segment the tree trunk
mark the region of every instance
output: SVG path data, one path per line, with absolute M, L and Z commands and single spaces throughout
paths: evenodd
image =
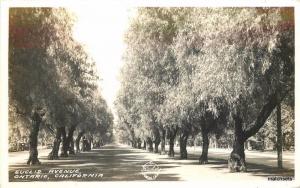
M 132 139 L 131 144 L 133 148 L 137 148 L 137 144 L 135 136 L 134 130 L 132 130 L 130 131 L 131 139 Z
M 168 156 L 170 157 L 174 157 L 175 154 L 174 149 L 174 142 L 176 137 L 177 129 L 173 129 L 175 130 L 170 130 L 169 133 L 169 147 Z
M 203 139 L 202 148 L 202 153 L 199 159 L 199 164 L 207 164 L 208 162 L 208 150 L 209 144 L 208 131 L 205 125 L 201 127 L 202 141 Z
M 155 147 L 154 153 L 159 153 L 158 147 L 160 143 L 160 139 L 156 139 L 154 143 Z
M 137 148 L 137 145 L 135 140 L 132 140 L 131 143 L 132 148 Z
M 165 153 L 165 141 L 166 137 L 165 139 L 166 135 L 166 130 L 162 128 L 160 132 L 161 147 L 161 153 L 159 154 L 164 155 Z
M 61 141 L 62 132 L 62 128 L 56 128 L 56 136 L 53 143 L 53 147 L 51 152 L 49 153 L 48 158 L 50 160 L 54 160 L 58 159 L 58 154 Z
M 74 141 L 73 137 L 76 126 L 72 126 L 69 130 L 67 138 L 67 142 L 68 150 L 70 155 L 74 155 L 75 154 L 74 145 Z
M 69 155 L 75 155 L 74 143 L 74 139 L 75 138 L 71 137 L 69 147 Z
M 29 158 L 27 162 L 28 165 L 37 165 L 41 164 L 38 158 L 38 152 L 37 148 L 38 142 L 38 136 L 40 124 L 42 120 L 42 116 L 36 112 L 35 112 L 32 117 L 32 124 L 29 137 Z
M 79 153 L 80 151 L 80 142 L 81 138 L 84 134 L 84 131 L 80 131 L 78 134 L 78 135 L 75 141 L 76 149 L 76 153 Z
M 92 143 L 91 145 L 93 138 L 92 137 L 88 139 L 87 140 L 87 146 L 86 150 L 89 151 L 91 151 L 91 147 Z
M 186 147 L 187 143 L 188 135 L 187 131 L 183 131 L 180 135 L 180 159 L 187 159 L 187 151 Z
M 142 149 L 145 150 L 146 150 L 146 140 L 143 141 L 143 145 Z
M 234 129 L 235 127 L 234 137 L 233 150 L 230 155 L 228 162 L 228 167 L 231 173 L 232 172 L 246 172 L 247 168 L 246 167 L 245 155 L 244 150 L 245 137 L 244 133 L 242 129 L 242 120 L 239 116 L 235 116 L 237 117 L 234 117 Z
M 142 145 L 141 147 L 142 143 L 140 138 L 138 138 L 137 143 L 137 148 L 140 149 L 142 148 Z
M 270 94 L 270 95 L 263 106 L 255 120 L 250 124 L 245 127 L 247 127 L 243 132 L 241 123 L 236 123 L 242 119 L 236 120 L 236 117 L 235 119 L 235 133 L 235 139 L 233 145 L 233 150 L 229 158 L 228 162 L 228 166 L 231 172 L 238 171 L 246 171 L 246 164 L 245 159 L 244 148 L 243 146 L 245 141 L 250 137 L 256 134 L 259 130 L 265 123 L 267 119 L 276 106 L 277 106 L 278 102 L 282 101 L 289 92 L 290 92 L 291 88 L 289 87 L 279 87 L 274 93 Z M 240 124 L 239 126 L 237 125 Z
M 130 140 L 130 144 L 133 149 L 134 147 L 134 141 L 132 140 Z
M 149 136 L 147 139 L 148 146 L 148 150 L 149 152 L 153 152 L 153 143 L 151 138 Z
M 283 142 L 282 135 L 281 118 L 281 107 L 280 100 L 277 105 L 277 142 L 276 147 L 277 145 L 277 158 L 278 168 L 283 168 L 282 159 L 282 144 L 283 146 L 282 140 Z
M 61 128 L 62 140 L 62 145 L 60 157 L 68 157 L 69 142 L 67 140 L 66 130 L 65 127 L 63 127 Z
M 158 147 L 160 143 L 160 136 L 159 129 L 156 127 L 153 128 L 154 142 L 155 148 L 154 149 L 154 153 L 158 153 Z

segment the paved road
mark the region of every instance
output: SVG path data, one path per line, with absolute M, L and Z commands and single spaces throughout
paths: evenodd
M 42 165 L 36 166 L 26 166 L 27 152 L 15 152 L 9 154 L 10 174 L 10 181 L 98 181 L 146 181 L 145 172 L 143 172 L 143 167 L 147 162 L 151 161 L 158 165 L 159 169 L 159 174 L 156 180 L 168 181 L 185 180 L 207 180 L 211 178 L 221 180 L 235 179 L 244 180 L 266 180 L 268 176 L 278 175 L 289 176 L 294 176 L 294 170 L 279 170 L 275 167 L 267 166 L 272 164 L 273 157 L 263 156 L 265 154 L 258 154 L 254 152 L 248 155 L 248 173 L 229 173 L 227 167 L 227 155 L 226 151 L 219 150 L 210 150 L 210 164 L 204 165 L 199 165 L 197 160 L 198 156 L 192 152 L 193 148 L 189 148 L 189 160 L 170 159 L 165 155 L 160 155 L 122 145 L 108 145 L 100 149 L 96 149 L 89 152 L 80 153 L 75 156 L 71 156 L 67 158 L 62 158 L 59 160 L 51 161 L 46 158 L 50 150 L 40 150 L 39 154 Z M 34 176 L 36 171 L 46 177 L 40 179 Z M 66 172 L 54 172 L 53 169 L 70 169 Z M 82 174 L 91 175 L 87 177 L 80 177 L 75 175 Z M 28 176 L 16 176 L 18 173 L 29 174 Z M 194 153 L 200 153 L 196 149 Z M 292 158 L 288 160 L 292 164 Z M 27 171 L 25 170 L 37 170 L 35 171 Z M 71 173 L 75 173 L 74 177 Z
M 245 153 L 246 157 L 246 161 L 249 163 L 260 164 L 275 167 L 277 167 L 277 155 L 276 151 L 267 151 L 263 152 L 259 151 L 250 151 L 246 150 Z M 209 151 L 209 158 L 211 158 L 222 159 L 227 160 L 229 155 L 232 150 L 230 149 L 218 149 L 210 148 Z M 294 152 L 284 151 L 283 154 L 283 164 L 284 168 L 290 169 L 294 169 Z M 192 155 L 199 155 L 201 154 L 201 150 L 200 146 L 195 148 L 188 148 L 188 152 Z M 178 147 L 174 150 L 179 152 L 179 147 Z

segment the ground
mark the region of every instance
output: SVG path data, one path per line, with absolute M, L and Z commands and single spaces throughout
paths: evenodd
M 134 149 L 128 146 L 117 144 L 111 144 L 99 149 L 94 149 L 89 152 L 83 152 L 70 157 L 52 161 L 47 159 L 47 156 L 50 151 L 49 149 L 39 149 L 39 158 L 42 164 L 37 166 L 30 166 L 26 165 L 26 160 L 29 152 L 15 152 L 9 153 L 9 181 L 91 181 L 146 181 L 149 176 L 149 168 L 145 169 L 145 164 L 157 165 L 155 173 L 159 175 L 155 179 L 159 181 L 194 180 L 203 180 L 216 179 L 221 181 L 236 180 L 242 181 L 245 180 L 263 180 L 267 181 L 268 177 L 273 176 L 294 176 L 294 152 L 284 152 L 283 156 L 284 160 L 283 162 L 285 169 L 279 170 L 276 166 L 276 152 L 268 152 L 246 151 L 246 155 L 248 167 L 248 172 L 244 173 L 229 173 L 227 166 L 227 158 L 230 150 L 222 149 L 209 149 L 209 164 L 203 165 L 198 165 L 198 159 L 200 152 L 200 148 L 188 148 L 188 160 L 179 160 L 178 155 L 178 148 L 175 148 L 176 155 L 175 158 L 170 158 L 166 155 L 161 155 L 147 152 L 146 150 Z M 47 175 L 42 178 L 38 178 L 30 175 Z M 66 172 L 61 172 L 60 169 L 70 169 Z M 80 177 L 76 175 L 81 173 Z M 55 168 L 57 171 L 52 172 Z

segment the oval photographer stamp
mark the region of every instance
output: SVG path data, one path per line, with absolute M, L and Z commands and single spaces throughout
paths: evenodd
M 151 181 L 152 180 L 156 180 L 156 179 L 159 175 L 160 170 L 161 170 L 157 164 L 152 161 L 150 161 L 146 163 L 142 166 L 142 170 L 141 170 L 143 175 L 146 179 Z

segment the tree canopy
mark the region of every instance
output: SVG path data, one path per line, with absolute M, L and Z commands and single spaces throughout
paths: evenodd
M 293 10 L 289 8 L 139 8 L 136 17 L 131 20 L 130 26 L 125 36 L 125 41 L 127 45 L 121 77 L 121 87 L 116 104 L 118 110 L 119 122 L 125 122 L 127 128 L 131 130 L 131 135 L 148 132 L 155 132 L 152 127 L 177 127 L 181 130 L 188 130 L 196 133 L 204 124 L 219 133 L 233 128 L 238 117 L 240 123 L 243 140 L 255 135 L 264 124 L 277 104 L 288 96 L 293 96 L 294 88 L 294 21 Z
M 98 86 L 99 78 L 94 60 L 91 58 L 82 45 L 73 38 L 73 28 L 76 18 L 72 13 L 62 8 L 11 8 L 9 18 L 9 91 L 9 107 L 10 113 L 9 117 L 11 129 L 18 129 L 22 132 L 30 127 L 31 115 L 38 109 L 42 109 L 46 112 L 44 120 L 44 129 L 48 132 L 53 132 L 55 128 L 64 127 L 69 128 L 73 126 L 77 126 L 88 131 L 93 131 L 97 130 L 104 134 L 112 127 L 113 119 L 112 115 L 106 103 L 101 94 L 101 90 Z

